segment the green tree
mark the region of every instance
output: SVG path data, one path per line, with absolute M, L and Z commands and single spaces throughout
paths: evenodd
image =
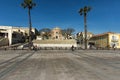
M 39 32 L 43 39 L 49 39 L 51 35 L 51 33 L 50 35 L 51 29 L 47 28 L 42 28 L 44 29 L 39 30 Z
M 36 36 L 40 34 L 39 33 L 38 29 L 35 28 L 35 34 Z
M 33 34 L 33 39 L 32 40 L 37 38 L 38 34 L 39 36 L 39 32 L 35 27 L 35 33 L 33 33 L 34 35 Z
M 89 7 L 85 6 L 85 7 L 80 9 L 79 12 L 80 15 L 84 15 L 84 26 L 85 38 L 85 49 L 87 49 L 87 21 L 86 23 L 87 19 L 86 20 L 87 13 L 92 9 Z
M 69 39 L 69 35 L 70 37 L 75 30 L 72 28 L 68 28 L 63 30 L 62 31 L 62 35 L 67 39 Z
M 83 33 L 81 32 L 82 33 L 77 33 L 77 44 L 83 44 Z
M 67 38 L 66 29 L 62 29 L 64 30 L 61 30 L 62 34 L 65 38 L 66 40 Z
M 23 4 L 22 2 L 21 5 L 23 8 L 28 8 L 28 12 L 29 24 L 29 48 L 31 51 L 31 45 L 32 47 L 31 42 L 32 42 L 31 38 L 32 32 L 31 31 L 32 27 L 31 18 L 30 10 L 37 4 L 33 3 L 33 1 L 31 0 L 24 0 Z

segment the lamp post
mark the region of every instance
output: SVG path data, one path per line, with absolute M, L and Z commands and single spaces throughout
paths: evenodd
M 87 13 L 92 9 L 89 7 L 85 6 L 85 7 L 80 9 L 79 12 L 80 15 L 84 15 L 84 28 L 85 40 L 84 39 L 85 43 L 85 49 L 87 49 L 87 17 L 86 19 L 87 15 Z

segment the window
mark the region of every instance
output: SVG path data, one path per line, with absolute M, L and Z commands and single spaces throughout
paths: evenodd
M 58 32 L 55 33 L 58 34 Z
M 112 36 L 112 40 L 117 40 L 117 37 L 116 36 Z
M 13 33 L 12 36 L 14 38 L 18 37 L 16 36 L 18 35 Z
M 58 39 L 58 36 L 56 36 L 56 39 Z

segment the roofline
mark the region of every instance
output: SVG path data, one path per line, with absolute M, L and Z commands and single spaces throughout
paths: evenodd
M 93 36 L 92 38 L 95 37 L 97 37 L 110 34 L 115 34 L 115 32 L 105 32 L 107 33 L 98 34 Z
M 29 29 L 29 27 L 16 26 L 3 26 L 1 25 L 0 27 L 8 29 L 12 29 L 11 28 L 13 29 L 18 28 L 25 29 Z M 32 27 L 32 29 L 36 29 L 34 28 Z

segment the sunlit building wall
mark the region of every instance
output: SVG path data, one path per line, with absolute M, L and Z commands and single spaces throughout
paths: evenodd
M 23 35 L 27 34 L 25 35 L 29 36 L 29 28 L 24 27 L 20 27 L 6 26 L 0 26 L 0 37 L 4 38 L 8 38 L 9 42 L 9 46 L 10 45 L 13 43 L 14 43 L 15 40 L 20 40 L 22 36 L 20 36 L 21 32 Z M 36 29 L 32 28 L 32 31 L 35 35 L 35 30 Z M 17 37 L 14 37 L 15 36 Z
M 96 47 L 107 48 L 107 47 L 111 47 L 112 48 L 114 44 L 116 48 L 120 48 L 120 34 L 118 33 L 108 32 L 106 33 L 101 34 L 97 35 L 94 35 L 94 36 L 90 38 L 89 42 L 90 42 L 94 43 Z

